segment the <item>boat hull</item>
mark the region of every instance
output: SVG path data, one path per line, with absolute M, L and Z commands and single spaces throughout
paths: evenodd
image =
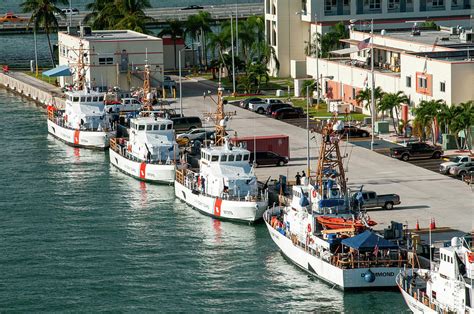
M 194 192 L 175 180 L 175 195 L 180 199 L 200 212 L 206 215 L 219 219 L 246 222 L 254 222 L 262 218 L 264 212 L 268 205 L 268 201 L 237 201 L 227 200 Z
M 175 164 L 168 165 L 164 164 L 153 164 L 142 162 L 134 161 L 124 157 L 112 149 L 109 148 L 109 153 L 110 163 L 116 167 L 123 172 L 139 180 L 156 183 L 165 184 L 172 184 L 175 179 Z
M 401 268 L 395 267 L 384 267 L 364 268 L 344 269 L 337 267 L 326 261 L 307 252 L 302 248 L 295 245 L 290 239 L 279 232 L 265 221 L 267 227 L 272 239 L 286 257 L 299 267 L 312 275 L 319 278 L 324 281 L 343 290 L 358 289 L 370 289 L 393 288 L 397 285 L 395 279 Z M 371 282 L 365 280 L 365 276 L 370 270 L 374 275 L 375 280 Z
M 417 300 L 408 293 L 398 284 L 398 286 L 407 305 L 412 312 L 416 314 L 420 313 L 436 313 L 436 311 L 435 311 L 421 302 Z
M 47 121 L 48 127 L 48 132 L 57 138 L 69 145 L 75 147 L 79 147 L 97 149 L 106 149 L 109 145 L 109 140 L 114 136 L 114 132 L 96 131 L 90 131 L 76 130 L 63 127 L 59 125 L 48 119 Z

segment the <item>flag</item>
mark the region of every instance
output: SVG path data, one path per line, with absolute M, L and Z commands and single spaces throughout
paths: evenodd
M 369 48 L 370 38 L 371 40 L 370 36 L 369 38 L 367 38 L 359 42 L 358 42 L 357 46 L 358 50 L 363 50 Z
M 427 57 L 425 57 L 424 67 L 423 70 L 423 74 L 426 74 L 427 72 Z
M 375 245 L 377 246 L 375 246 L 373 254 L 376 256 L 377 256 L 379 251 L 378 244 Z
M 364 87 L 364 88 L 368 88 L 368 73 L 367 73 L 363 83 Z

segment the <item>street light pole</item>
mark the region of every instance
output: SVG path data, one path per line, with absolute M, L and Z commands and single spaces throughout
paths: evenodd
M 183 117 L 183 111 L 182 94 L 182 74 L 181 57 L 181 53 L 182 49 L 181 48 L 178 52 L 179 64 L 179 93 L 180 111 L 180 116 Z
M 308 179 L 310 176 L 310 140 L 309 121 L 309 85 L 307 85 L 306 90 L 306 99 L 307 97 L 306 107 L 307 111 L 306 115 L 306 119 L 307 137 L 307 173 Z
M 234 49 L 234 45 L 233 26 L 233 15 L 231 13 L 231 40 L 232 58 L 232 70 L 233 88 L 233 95 L 234 97 L 236 93 L 236 89 L 235 72 L 235 62 Z
M 318 80 L 319 78 L 319 48 L 318 31 L 317 18 L 317 14 L 315 14 L 316 35 L 316 76 Z M 319 83 L 316 84 L 317 92 L 317 104 L 316 108 L 319 109 L 319 102 L 320 94 L 319 87 Z
M 375 91 L 374 70 L 374 54 L 373 33 L 373 20 L 372 18 L 371 25 L 371 82 L 372 80 L 371 85 L 372 86 L 371 91 L 371 124 L 372 130 L 371 145 L 371 149 L 373 152 L 374 148 L 374 144 L 375 128 L 374 129 L 375 121 Z

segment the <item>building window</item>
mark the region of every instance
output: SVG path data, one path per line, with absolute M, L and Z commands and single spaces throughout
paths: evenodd
M 307 0 L 302 0 L 302 10 L 305 15 L 307 14 Z
M 411 76 L 406 76 L 406 87 L 411 87 Z
M 349 6 L 350 4 L 349 0 L 343 0 L 343 5 L 345 6 Z
M 352 88 L 352 99 L 356 99 L 356 89 L 354 88 Z
M 99 65 L 112 65 L 113 63 L 113 57 L 100 57 L 99 60 Z
M 336 5 L 336 0 L 325 0 L 325 11 L 331 11 Z
M 444 6 L 444 0 L 433 0 L 432 3 L 433 7 L 440 6 Z
M 364 3 L 364 4 L 369 6 L 369 9 L 373 10 L 378 9 L 380 9 L 381 5 L 381 0 L 365 0 Z
M 426 89 L 427 87 L 427 81 L 426 77 L 419 77 L 418 80 L 418 86 L 421 88 Z
M 446 88 L 445 84 L 446 86 L 445 82 L 441 82 L 440 85 L 440 90 L 441 92 L 445 92 L 445 86 Z
M 391 10 L 395 10 L 399 8 L 399 6 L 400 0 L 388 0 L 388 9 Z

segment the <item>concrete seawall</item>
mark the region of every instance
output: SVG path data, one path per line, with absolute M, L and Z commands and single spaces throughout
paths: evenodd
M 60 97 L 58 97 L 60 90 L 54 86 L 48 87 L 49 84 L 43 82 L 34 78 L 26 76 L 26 74 L 20 75 L 20 73 L 13 72 L 10 74 L 0 73 L 0 85 L 7 89 L 24 96 L 34 101 L 45 108 L 47 105 L 55 103 L 59 107 L 64 107 L 66 101 Z

